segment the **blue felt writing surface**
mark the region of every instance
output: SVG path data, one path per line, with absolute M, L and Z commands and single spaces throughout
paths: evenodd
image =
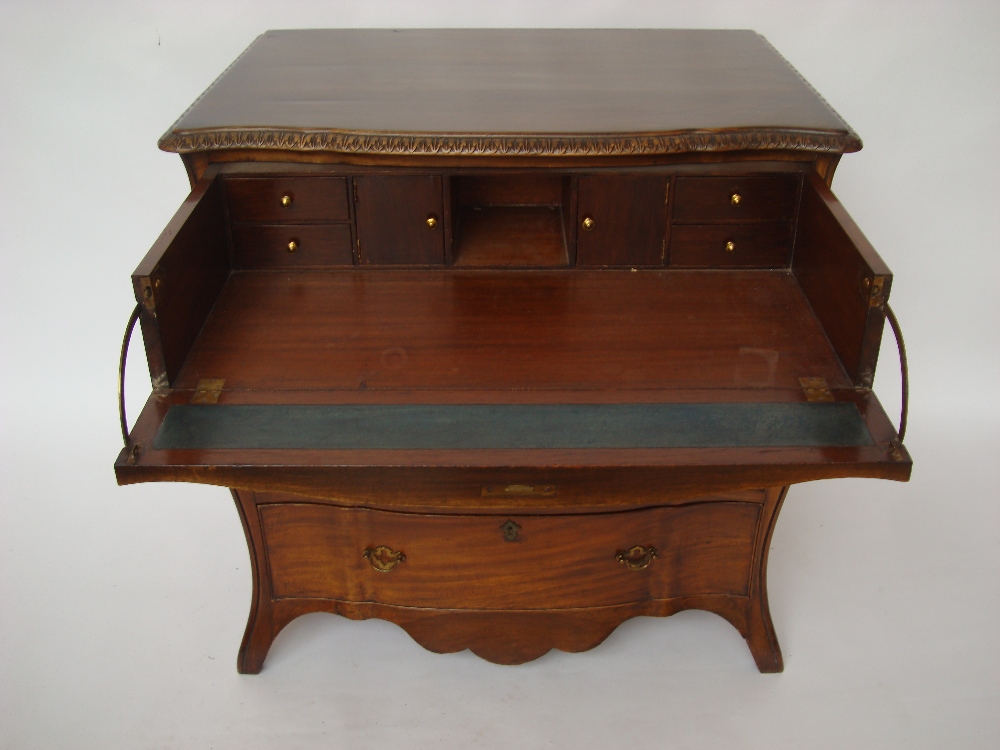
M 851 447 L 873 445 L 872 437 L 853 403 L 823 403 L 604 404 L 459 405 L 172 405 L 153 443 L 156 449 L 337 450 L 364 449 L 434 450 L 457 449 L 538 449 L 736 447 Z

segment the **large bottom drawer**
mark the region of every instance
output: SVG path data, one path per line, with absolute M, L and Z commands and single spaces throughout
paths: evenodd
M 601 606 L 703 594 L 747 595 L 760 506 L 752 502 L 714 500 L 683 505 L 614 513 L 563 515 L 422 515 L 289 502 L 258 505 L 274 599 L 317 598 L 451 609 L 537 609 Z

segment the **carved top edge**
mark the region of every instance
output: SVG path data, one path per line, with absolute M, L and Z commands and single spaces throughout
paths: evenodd
M 569 134 L 480 134 L 400 133 L 272 128 L 220 128 L 179 132 L 171 130 L 160 139 L 159 146 L 164 151 L 182 153 L 223 150 L 269 150 L 411 156 L 520 156 L 543 157 L 579 156 L 648 156 L 677 153 L 770 150 L 796 150 L 830 153 L 846 153 L 861 150 L 862 142 L 855 133 L 771 128 L 755 128 L 720 130 L 696 130 L 666 133 Z

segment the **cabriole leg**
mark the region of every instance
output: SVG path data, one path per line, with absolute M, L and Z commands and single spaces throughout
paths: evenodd
M 783 660 L 769 610 L 766 584 L 768 552 L 773 531 L 784 499 L 789 487 L 768 488 L 762 521 L 762 529 L 758 536 L 751 578 L 750 595 L 747 603 L 745 627 L 741 629 L 759 670 L 765 673 L 781 672 L 783 668 Z
M 232 489 L 232 494 L 242 522 L 247 542 L 252 574 L 252 601 L 245 633 L 238 653 L 237 664 L 238 672 L 245 674 L 259 674 L 276 633 L 272 601 L 263 543 L 253 493 Z

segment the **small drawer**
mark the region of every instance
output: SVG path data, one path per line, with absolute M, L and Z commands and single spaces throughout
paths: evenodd
M 300 225 L 290 224 L 268 225 L 244 224 L 231 227 L 235 261 L 238 268 L 280 268 L 310 266 L 337 266 L 353 264 L 353 257 L 350 224 L 312 224 Z
M 720 501 L 621 513 L 558 515 L 488 515 L 470 516 L 420 515 L 299 503 L 259 505 L 274 598 L 326 598 L 434 608 L 477 609 L 539 609 L 612 605 L 701 594 L 746 596 L 760 506 L 751 502 Z
M 761 223 L 745 225 L 677 225 L 673 227 L 669 255 L 669 265 L 676 267 L 780 267 L 788 264 L 792 235 L 792 224 Z
M 674 193 L 673 218 L 675 222 L 707 222 L 730 221 L 737 222 L 760 221 L 791 221 L 794 217 L 799 181 L 799 177 L 789 176 L 724 177 L 677 177 Z
M 265 178 L 227 178 L 224 183 L 230 220 L 234 222 L 271 222 L 350 221 L 347 181 L 345 177 L 269 177 Z

